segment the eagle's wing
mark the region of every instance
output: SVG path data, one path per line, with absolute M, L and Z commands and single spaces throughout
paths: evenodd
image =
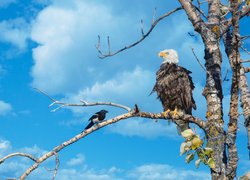
M 171 64 L 165 63 L 166 64 L 162 64 L 160 68 L 157 72 L 156 84 L 155 85 L 152 91 L 152 92 L 156 91 L 159 99 L 160 99 L 165 110 L 169 109 L 174 111 L 175 107 L 176 107 L 185 111 L 185 113 L 191 114 L 192 108 L 196 109 L 196 106 L 194 100 L 192 96 L 192 92 L 194 88 L 194 83 L 193 85 L 192 78 L 188 75 L 192 72 L 184 68 L 176 65 L 175 64 Z

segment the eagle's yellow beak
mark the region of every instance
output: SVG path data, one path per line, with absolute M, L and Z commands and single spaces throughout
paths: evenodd
M 162 52 L 161 52 L 157 55 L 160 57 L 166 57 L 168 55 L 166 53 Z

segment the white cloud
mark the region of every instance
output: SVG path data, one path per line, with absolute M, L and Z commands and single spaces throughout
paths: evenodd
M 2 139 L 0 139 L 0 157 L 1 157 L 10 151 L 12 148 L 10 141 Z
M 73 102 L 79 102 L 80 99 L 91 101 L 108 101 L 127 100 L 128 102 L 132 100 L 135 102 L 138 102 L 138 100 L 142 100 L 141 97 L 144 97 L 148 95 L 152 89 L 153 83 L 152 83 L 155 78 L 155 75 L 149 71 L 143 69 L 139 67 L 137 67 L 132 71 L 125 71 L 121 73 L 119 73 L 113 78 L 103 82 L 96 82 L 92 87 L 88 88 L 88 87 L 71 96 L 69 95 L 67 99 L 71 100 Z M 144 95 L 141 95 L 141 92 L 147 90 L 148 90 L 148 94 Z
M 72 166 L 80 165 L 84 163 L 85 158 L 83 154 L 77 154 L 75 158 L 70 159 L 67 163 L 67 165 Z
M 163 136 L 168 137 L 175 137 L 178 135 L 177 132 L 176 127 L 174 123 L 168 124 L 168 122 L 163 122 L 160 119 L 157 123 L 152 120 L 147 119 L 147 120 L 137 118 L 133 118 L 128 120 L 119 122 L 111 126 L 107 129 L 111 132 L 120 134 L 126 136 L 137 136 L 147 138 L 154 138 Z
M 0 101 L 0 116 L 3 116 L 8 114 L 11 113 L 12 109 L 12 108 L 11 104 L 5 102 L 1 100 Z
M 210 175 L 208 173 L 193 171 L 177 169 L 168 165 L 164 164 L 151 164 L 147 165 L 143 165 L 136 168 L 129 173 L 129 177 L 132 179 L 143 180 L 170 180 L 175 179 L 182 180 L 186 180 L 190 179 L 197 180 L 201 179 L 206 180 L 211 179 Z
M 91 76 L 99 76 L 95 70 L 99 68 L 101 69 L 100 64 L 101 61 L 97 58 L 97 52 L 94 46 L 96 43 L 98 34 L 106 34 L 111 29 L 118 29 L 122 27 L 122 23 L 126 22 L 124 18 L 114 17 L 106 7 L 99 4 L 93 4 L 88 1 L 57 1 L 40 12 L 32 27 L 31 37 L 33 41 L 37 42 L 39 46 L 33 49 L 33 53 L 34 65 L 31 73 L 33 77 L 33 81 L 32 85 L 51 93 L 62 93 L 74 91 L 82 87 L 88 83 Z M 89 70 L 93 73 L 90 75 Z
M 4 8 L 13 3 L 16 3 L 18 1 L 14 0 L 1 0 L 0 3 L 0 8 L 3 8 L 4 6 Z
M 109 172 L 108 170 L 104 171 L 97 171 L 89 169 L 85 170 L 87 169 L 78 170 L 74 169 L 62 169 L 58 174 L 57 178 L 63 180 L 74 179 L 78 179 L 95 180 L 118 180 L 123 178 L 119 178 L 114 174 Z
M 42 149 L 36 145 L 31 146 L 33 147 L 24 147 L 20 149 L 20 151 L 26 153 L 31 154 L 36 157 L 38 157 L 46 153 L 47 151 Z
M 0 42 L 10 43 L 11 44 L 18 48 L 21 52 L 22 51 L 26 48 L 27 44 L 27 40 L 29 36 L 29 26 L 27 22 L 22 18 L 16 18 L 16 19 L 1 21 L 0 24 Z
M 77 154 L 76 157 L 69 160 L 66 167 L 62 163 L 59 169 L 56 178 L 62 180 L 75 179 L 98 180 L 123 180 L 128 179 L 135 180 L 157 180 L 178 179 L 183 180 L 192 179 L 196 180 L 201 179 L 210 179 L 210 174 L 200 171 L 185 170 L 173 167 L 166 164 L 147 164 L 136 167 L 132 169 L 121 169 L 115 166 L 105 169 L 94 169 L 90 167 L 85 163 L 85 159 L 83 154 Z M 31 165 L 27 158 L 22 158 L 12 158 L 4 162 L 0 167 L 0 173 L 2 178 L 17 178 Z M 11 145 L 10 141 L 4 139 L 0 139 L 0 155 L 2 156 L 10 153 L 14 151 L 36 154 L 36 156 L 41 156 L 40 152 L 46 153 L 46 151 L 41 149 L 37 146 L 30 147 L 26 147 L 19 149 L 13 149 Z M 52 161 L 46 162 L 36 170 L 30 174 L 29 178 L 39 180 L 49 179 L 53 176 L 53 172 L 50 173 L 43 167 L 54 166 L 54 160 Z

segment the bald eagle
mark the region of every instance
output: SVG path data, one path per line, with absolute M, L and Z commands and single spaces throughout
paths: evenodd
M 192 94 L 194 87 L 191 76 L 189 74 L 192 72 L 178 65 L 178 55 L 176 51 L 172 49 L 167 49 L 159 52 L 159 57 L 163 57 L 163 61 L 159 69 L 156 74 L 156 83 L 151 93 L 156 92 L 162 104 L 163 108 L 165 112 L 173 111 L 175 116 L 179 113 L 192 114 L 192 109 L 196 109 L 196 105 L 194 100 Z M 177 125 L 177 129 L 181 132 L 189 128 L 188 123 L 180 120 L 174 120 Z

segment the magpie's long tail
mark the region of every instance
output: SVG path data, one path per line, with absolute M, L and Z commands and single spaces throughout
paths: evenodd
M 92 121 L 85 127 L 85 130 L 91 128 L 94 124 Z

